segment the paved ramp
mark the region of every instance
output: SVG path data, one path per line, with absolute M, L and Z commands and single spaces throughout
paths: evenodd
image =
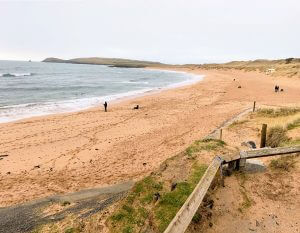
M 81 218 L 85 218 L 104 209 L 123 197 L 124 194 L 134 185 L 133 181 L 107 187 L 83 190 L 81 191 L 69 194 L 52 196 L 34 201 L 24 204 L 4 208 L 0 208 L 0 233 L 23 233 L 32 231 L 33 229 L 42 224 L 59 221 L 71 214 L 77 214 Z M 55 214 L 46 216 L 42 213 L 42 209 L 53 203 L 61 203 L 67 201 L 73 204 L 69 207 L 67 207 L 62 211 Z

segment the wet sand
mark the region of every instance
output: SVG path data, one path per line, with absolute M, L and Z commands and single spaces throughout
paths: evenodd
M 0 161 L 0 207 L 24 202 L 38 198 L 60 193 L 72 192 L 86 188 L 99 187 L 119 183 L 123 181 L 139 179 L 154 170 L 166 159 L 183 150 L 192 142 L 203 137 L 227 120 L 248 108 L 252 108 L 253 100 L 257 101 L 257 106 L 264 104 L 282 106 L 289 105 L 293 106 L 300 103 L 300 95 L 299 90 L 300 80 L 283 78 L 273 78 L 260 73 L 252 72 L 186 69 L 179 69 L 183 71 L 206 75 L 205 79 L 199 83 L 131 99 L 109 105 L 109 110 L 106 114 L 101 107 L 75 113 L 61 114 L 33 118 L 11 123 L 0 124 L 0 155 L 9 155 Z M 286 91 L 279 93 L 274 93 L 275 83 Z M 139 110 L 131 110 L 137 104 L 141 105 Z

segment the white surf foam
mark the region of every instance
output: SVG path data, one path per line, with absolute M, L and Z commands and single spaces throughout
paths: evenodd
M 20 120 L 26 118 L 34 117 L 53 114 L 62 113 L 73 112 L 93 107 L 100 106 L 105 101 L 112 101 L 119 100 L 123 99 L 127 97 L 132 97 L 144 94 L 150 92 L 178 87 L 195 83 L 202 80 L 204 76 L 202 75 L 198 75 L 188 74 L 184 72 L 180 72 L 186 74 L 186 80 L 181 82 L 176 83 L 160 88 L 146 88 L 139 90 L 132 91 L 105 96 L 88 98 L 77 99 L 62 101 L 39 103 L 32 103 L 17 105 L 10 106 L 0 107 L 0 123 L 4 123 L 9 122 Z M 179 73 L 176 71 L 160 71 L 158 72 L 174 72 Z
M 0 73 L 0 77 L 20 77 L 27 76 L 31 76 L 34 74 L 32 73 L 2 73 L 1 75 Z

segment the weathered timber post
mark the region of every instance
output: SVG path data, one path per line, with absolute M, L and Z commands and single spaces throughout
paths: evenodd
M 245 151 L 241 151 L 240 153 L 240 157 L 241 157 L 239 160 L 239 164 L 240 168 L 244 168 L 246 165 L 246 158 L 245 158 L 247 155 Z
M 219 170 L 220 170 L 220 178 L 221 178 L 220 182 L 223 188 L 224 186 L 225 188 L 224 176 L 223 171 L 223 167 L 221 163 Z
M 222 140 L 222 129 L 220 129 L 220 132 L 219 139 Z
M 266 145 L 266 140 L 267 128 L 267 124 L 263 124 L 262 126 L 261 135 L 261 139 L 260 148 L 264 148 Z
M 254 101 L 253 108 L 253 112 L 255 112 L 256 105 L 256 101 Z
M 246 165 L 246 159 L 245 158 L 238 160 L 240 161 L 240 165 L 239 163 L 240 167 L 245 167 Z
M 240 159 L 239 159 L 235 161 L 235 170 L 239 171 L 240 169 Z
M 230 161 L 228 164 L 228 169 L 231 173 L 234 169 L 235 167 L 235 162 L 234 161 Z

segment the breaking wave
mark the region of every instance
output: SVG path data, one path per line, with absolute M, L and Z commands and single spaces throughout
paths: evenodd
M 32 76 L 35 74 L 31 73 L 3 73 L 5 74 L 0 74 L 0 77 L 19 77 L 28 76 Z

